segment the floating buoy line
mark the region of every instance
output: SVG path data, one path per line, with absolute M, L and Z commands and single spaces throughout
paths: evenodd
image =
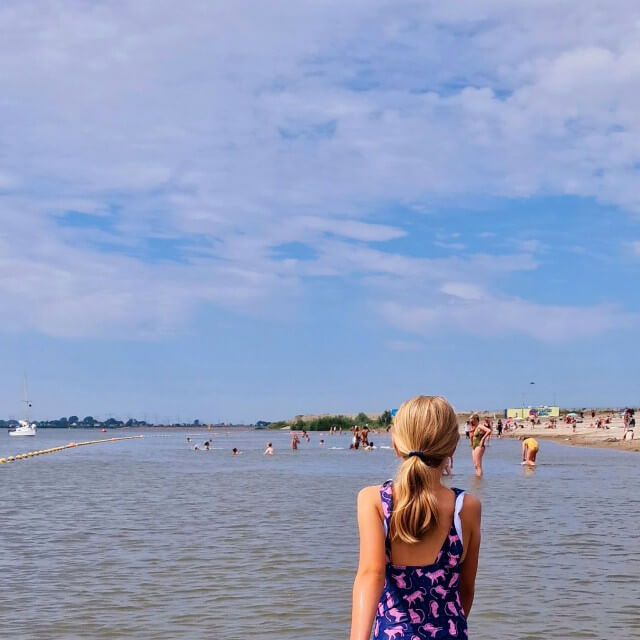
M 0 464 L 4 464 L 37 456 L 61 451 L 81 446 L 114 442 L 131 439 L 136 439 L 143 438 L 143 435 L 132 435 L 134 436 L 115 437 L 103 439 L 80 442 L 71 442 L 65 445 L 15 455 L 4 458 L 0 458 Z

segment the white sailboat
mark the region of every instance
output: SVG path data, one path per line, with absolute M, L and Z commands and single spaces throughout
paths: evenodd
M 36 422 L 30 424 L 29 417 L 29 410 L 32 406 L 28 396 L 28 392 L 27 379 L 25 374 L 24 383 L 24 392 L 25 416 L 25 420 L 19 420 L 19 426 L 14 429 L 9 431 L 9 436 L 35 436 L 37 432 Z

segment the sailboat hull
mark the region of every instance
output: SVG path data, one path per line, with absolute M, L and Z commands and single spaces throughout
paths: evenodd
M 28 426 L 20 426 L 14 430 L 9 432 L 9 435 L 14 437 L 23 436 L 36 436 L 36 427 Z

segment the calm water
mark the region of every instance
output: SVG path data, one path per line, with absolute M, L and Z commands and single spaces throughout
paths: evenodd
M 348 638 L 351 587 L 357 561 L 356 494 L 362 485 L 378 483 L 391 476 L 396 461 L 389 449 L 370 452 L 328 449 L 348 446 L 348 436 L 324 436 L 328 448 L 320 449 L 317 435 L 295 455 L 288 451 L 288 433 L 246 432 L 214 435 L 214 451 L 196 453 L 186 444 L 184 432 L 146 432 L 144 439 L 84 447 L 0 466 L 0 621 L 12 638 L 106 638 L 243 640 L 247 638 L 290 640 L 330 640 Z M 521 469 L 518 441 L 493 441 L 485 457 L 485 478 L 479 483 L 472 478 L 469 450 L 463 442 L 456 458 L 453 484 L 474 491 L 483 501 L 483 540 L 474 609 L 470 617 L 470 638 L 528 639 L 559 638 L 629 639 L 640 637 L 640 552 L 638 480 L 639 455 L 542 443 L 539 466 L 533 473 Z M 94 431 L 42 430 L 35 439 L 16 439 L 0 433 L 0 456 L 102 436 Z M 267 438 L 275 442 L 276 457 L 261 456 Z M 246 452 L 238 458 L 229 453 L 234 445 Z M 195 435 L 201 444 L 210 431 Z M 375 444 L 388 444 L 387 438 L 378 436 Z

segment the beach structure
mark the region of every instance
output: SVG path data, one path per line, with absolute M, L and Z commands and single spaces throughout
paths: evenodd
M 530 407 L 510 408 L 505 409 L 505 413 L 504 417 L 509 418 L 513 418 L 528 419 L 533 416 L 541 418 L 556 418 L 560 416 L 560 406 L 528 406 Z

